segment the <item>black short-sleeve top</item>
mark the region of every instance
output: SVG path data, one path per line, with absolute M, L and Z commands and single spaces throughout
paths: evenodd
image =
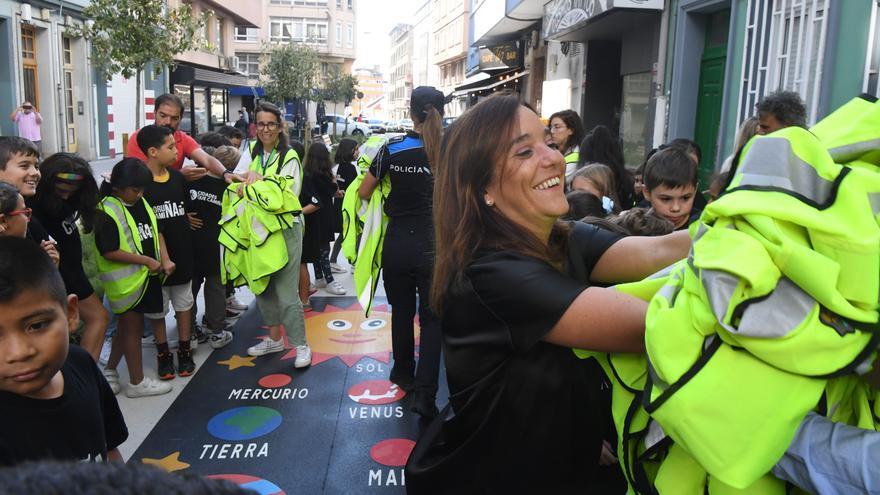
M 605 251 L 621 237 L 616 234 L 577 222 L 572 229 L 564 274 L 543 260 L 512 252 L 490 252 L 481 254 L 466 267 L 462 283 L 448 294 L 442 319 L 444 352 L 454 417 L 444 423 L 440 435 L 421 439 L 407 470 L 407 487 L 431 486 L 431 493 L 511 493 L 534 489 L 544 492 L 569 493 L 586 485 L 596 465 L 602 440 L 601 419 L 591 396 L 599 389 L 570 349 L 542 341 L 588 284 L 589 273 Z

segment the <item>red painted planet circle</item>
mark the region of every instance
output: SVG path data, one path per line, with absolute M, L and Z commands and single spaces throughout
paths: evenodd
M 291 383 L 292 379 L 289 375 L 281 374 L 273 374 L 262 377 L 258 382 L 261 387 L 268 388 L 278 388 L 283 387 Z
M 366 405 L 378 405 L 387 404 L 398 401 L 407 394 L 395 384 L 387 380 L 370 380 L 361 382 L 354 385 L 347 391 L 350 399 L 358 403 Z
M 383 465 L 391 467 L 404 467 L 416 443 L 408 439 L 396 438 L 380 441 L 371 448 L 370 453 L 371 458 L 376 462 Z

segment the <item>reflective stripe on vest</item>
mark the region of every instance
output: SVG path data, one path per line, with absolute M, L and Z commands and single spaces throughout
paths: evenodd
M 845 167 L 833 182 L 820 177 L 815 168 L 795 154 L 790 140 L 784 138 L 768 136 L 752 140 L 737 170 L 741 178 L 729 192 L 736 190 L 777 190 L 781 192 L 792 193 L 819 209 L 832 205 L 837 185 L 850 170 Z

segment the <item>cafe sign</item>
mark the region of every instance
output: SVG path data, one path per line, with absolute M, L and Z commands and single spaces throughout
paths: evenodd
M 523 54 L 519 41 L 512 41 L 496 45 L 483 47 L 479 48 L 479 66 L 480 70 L 516 68 L 523 66 Z
M 616 9 L 630 9 L 663 10 L 663 0 L 552 0 L 545 5 L 542 26 L 542 38 L 547 39 L 552 39 L 558 35 L 568 31 L 587 22 L 603 13 Z

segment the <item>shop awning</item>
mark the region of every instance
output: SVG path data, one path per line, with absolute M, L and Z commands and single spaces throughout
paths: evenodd
M 512 70 L 503 72 L 475 82 L 458 86 L 452 94 L 453 97 L 460 96 L 464 96 L 472 92 L 489 90 L 494 89 L 521 78 L 530 72 L 524 69 L 514 69 Z
M 264 88 L 256 86 L 240 86 L 229 88 L 229 96 L 248 96 L 261 97 L 265 96 L 265 92 Z
M 660 15 L 664 6 L 663 0 L 618 0 L 611 5 L 603 8 L 602 4 L 597 3 L 587 10 L 581 3 L 568 0 L 553 0 L 545 4 L 541 32 L 542 40 L 583 42 L 598 39 L 619 40 L 633 29 L 650 23 Z
M 487 45 L 518 38 L 520 32 L 528 29 L 537 24 L 542 20 L 544 0 L 483 0 L 472 14 L 472 20 L 474 28 L 474 35 L 473 46 Z
M 231 88 L 237 86 L 248 86 L 248 80 L 246 76 L 236 73 L 232 74 L 220 71 L 206 69 L 198 67 L 180 64 L 173 71 L 171 77 L 173 84 L 208 86 L 218 88 Z

